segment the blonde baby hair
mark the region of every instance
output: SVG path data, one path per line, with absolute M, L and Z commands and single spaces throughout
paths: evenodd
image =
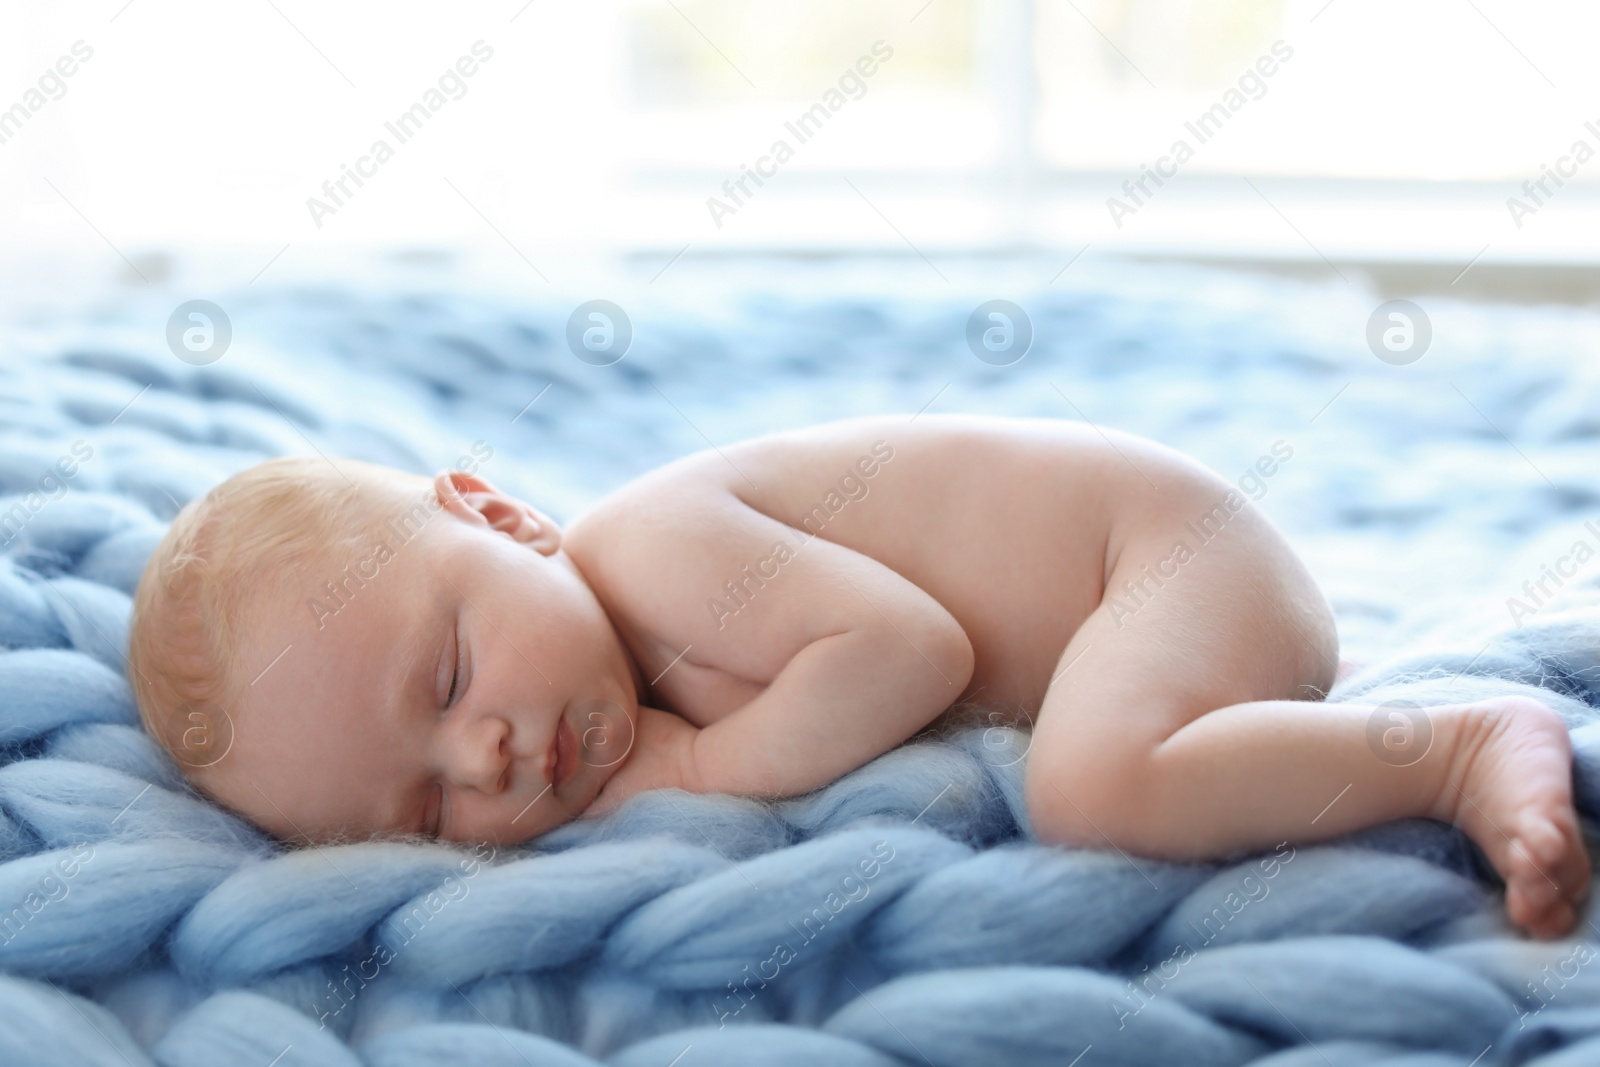
M 310 570 L 343 553 L 369 552 L 383 527 L 408 521 L 418 527 L 440 508 L 429 477 L 354 460 L 296 456 L 270 459 L 235 474 L 180 510 L 146 565 L 135 594 L 129 634 L 129 678 L 145 730 L 192 778 L 225 755 L 232 734 L 226 711 L 240 699 L 249 681 L 241 650 L 253 619 L 249 609 L 289 587 L 327 576 Z

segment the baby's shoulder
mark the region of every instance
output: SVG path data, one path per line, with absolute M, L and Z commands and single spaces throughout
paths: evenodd
M 655 540 L 665 536 L 681 536 L 703 528 L 706 512 L 746 505 L 730 492 L 725 482 L 694 465 L 679 462 L 647 472 L 604 496 L 567 527 L 567 540 L 600 554 L 610 553 L 641 539 Z
M 562 545 L 603 599 L 621 601 L 673 583 L 697 562 L 722 554 L 745 526 L 758 514 L 720 479 L 688 466 L 669 465 L 632 481 L 602 499 L 565 530 Z

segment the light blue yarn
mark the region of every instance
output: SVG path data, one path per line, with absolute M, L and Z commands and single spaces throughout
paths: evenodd
M 1470 1067 L 1470 1058 L 1444 1053 L 1418 1053 L 1395 1046 L 1371 1042 L 1339 1041 L 1300 1046 L 1256 1061 L 1251 1067 Z
M 1401 1043 L 1476 1053 L 1517 1022 L 1513 1000 L 1492 983 L 1392 941 L 1356 936 L 1281 939 L 1273 942 L 1222 947 L 1197 955 L 1167 991 L 1178 1001 L 1217 1020 L 1274 1037 L 1284 1043 L 1340 1039 L 1401 1039 Z
M 772 1067 L 809 1067 L 823 1063 L 833 1067 L 898 1067 L 906 1061 L 876 1051 L 860 1043 L 820 1032 L 772 1024 L 759 1024 L 730 1029 L 689 1029 L 637 1043 L 607 1060 L 611 1067 L 657 1067 L 682 1054 L 675 1067 L 738 1067 L 758 1063 Z
M 152 783 L 170 792 L 189 792 L 175 763 L 163 753 L 141 727 L 120 724 L 80 723 L 62 727 L 50 735 L 45 755 L 55 760 L 92 764 L 118 771 L 141 782 Z
M 240 853 L 208 842 L 170 838 L 132 844 L 104 841 L 93 846 L 93 854 L 59 900 L 52 900 L 30 917 L 17 935 L 0 947 L 0 965 L 11 973 L 77 979 L 112 974 L 131 965 L 164 935 L 169 925 L 224 880 L 240 861 Z M 23 902 L 71 850 L 57 850 L 15 859 L 0 866 L 0 899 Z
M 664 894 L 634 910 L 611 934 L 605 948 L 607 961 L 625 970 L 642 974 L 664 989 L 716 989 L 750 962 L 749 946 L 790 942 L 796 952 L 824 953 L 853 939 L 859 926 L 877 911 L 853 906 L 855 893 L 865 902 L 875 893 L 890 898 L 933 871 L 966 858 L 971 851 L 935 832 L 895 826 L 845 830 L 740 863 Z M 870 879 L 859 872 L 861 861 L 879 861 L 876 842 L 884 842 L 888 860 L 877 863 L 877 874 Z M 827 899 L 831 893 L 843 902 L 835 912 Z M 817 873 L 835 872 L 833 879 L 818 882 Z
M 471 1063 L 480 1067 L 526 1067 L 530 1063 L 545 1067 L 593 1067 L 595 1061 L 547 1038 L 520 1031 L 498 1031 L 486 1025 L 458 1024 L 430 1024 L 369 1042 L 360 1048 L 364 1063 L 371 1067 L 431 1067 L 435 1064 L 453 1062 Z
M 304 1016 L 274 1000 L 250 993 L 226 992 L 208 999 L 172 1027 L 151 1049 L 151 1056 L 163 1067 L 216 1067 L 223 1064 L 275 1063 L 275 1067 L 362 1067 L 362 1061 L 334 1036 L 309 1024 Z
M 29 573 L 20 571 L 8 558 L 0 557 L 0 647 L 65 647 L 68 641 L 66 628 L 57 623 L 55 614 L 45 602 L 46 593 L 41 588 L 42 583 Z
M 1011 842 L 935 870 L 920 878 L 882 912 L 867 934 L 866 947 L 885 967 L 896 973 L 1001 964 L 1082 964 L 1108 959 L 1126 945 L 1126 923 L 1151 923 L 1184 899 L 1205 879 L 1206 867 L 1126 860 L 1112 852 L 1045 850 Z
M 600 844 L 504 863 L 463 881 L 477 904 L 470 908 L 444 907 L 424 924 L 406 923 L 420 903 L 398 908 L 378 927 L 378 939 L 392 948 L 394 974 L 425 980 L 464 983 L 499 972 L 564 967 L 605 941 L 615 915 L 631 913 L 669 890 L 724 871 L 728 864 L 713 853 L 662 838 L 645 838 L 633 843 Z M 541 908 L 522 907 L 528 901 L 541 901 Z
M 1227 869 L 1193 890 L 1166 915 L 1149 937 L 1150 950 L 1162 956 L 1170 955 L 1175 945 L 1216 948 L 1226 945 L 1316 934 L 1361 933 L 1406 940 L 1434 925 L 1487 909 L 1494 903 L 1481 885 L 1461 875 L 1406 855 L 1388 855 L 1362 849 L 1326 847 L 1300 850 L 1268 881 L 1256 872 L 1252 882 L 1242 890 L 1239 872 Z M 1225 908 L 1220 914 L 1228 921 L 1205 925 L 1206 916 L 1216 914 L 1230 892 L 1240 892 L 1249 903 L 1234 914 Z
M 14 696 L 0 734 L 0 743 L 14 744 L 42 736 L 66 724 L 89 722 L 137 723 L 137 714 L 129 687 L 121 675 L 79 651 L 45 648 L 0 652 L 0 693 L 28 695 L 25 701 Z
M 126 840 L 171 837 L 214 842 L 239 849 L 260 848 L 266 841 L 259 832 L 188 791 L 175 792 L 107 766 L 55 759 L 39 759 L 16 762 L 0 769 L 0 806 L 40 835 L 44 848 L 62 848 L 79 841 Z
M 717 1065 L 1068 1065 L 1167 1063 L 1432 1067 L 1528 1063 L 1559 1067 L 1600 1061 L 1600 967 L 1586 966 L 1543 1008 L 1527 987 L 1572 953 L 1574 941 L 1539 946 L 1511 936 L 1494 879 L 1461 833 L 1429 820 L 1402 820 L 1298 851 L 1243 908 L 1215 918 L 1262 857 L 1180 865 L 1037 845 L 1029 831 L 1022 792 L 1030 732 L 984 726 L 917 740 L 806 796 L 774 803 L 665 790 L 637 797 L 607 819 L 575 822 L 462 873 L 466 848 L 379 841 L 291 852 L 194 793 L 139 726 L 121 657 L 131 593 L 174 508 L 250 462 L 307 446 L 430 472 L 495 426 L 493 480 L 568 515 L 605 488 L 703 441 L 661 414 L 654 382 L 675 399 L 720 396 L 718 435 L 840 415 L 842 402 L 913 411 L 948 380 L 968 396 L 1053 397 L 1041 379 L 951 360 L 965 314 L 946 299 L 754 298 L 719 322 L 639 309 L 635 350 L 607 376 L 575 363 L 560 343 L 566 309 L 313 292 L 256 297 L 265 314 L 246 328 L 272 358 L 196 368 L 174 362 L 158 339 L 167 309 L 146 307 L 149 333 L 22 362 L 0 392 L 26 397 L 26 413 L 0 431 L 0 513 L 74 437 L 94 435 L 97 457 L 0 552 L 0 1008 L 0 1064 L 192 1067 L 225 1063 L 397 1067 L 442 1063 L 638 1067 Z M 1248 382 L 1307 382 L 1307 415 L 1349 378 L 1344 352 L 1318 348 L 1267 311 L 1248 328 L 1191 294 L 1064 290 L 1033 300 L 1039 374 L 1075 373 L 1069 394 L 1114 423 L 1143 403 L 1170 412 L 1169 438 L 1239 453 L 1224 414 L 1248 409 Z M 1591 834 L 1600 808 L 1600 596 L 1590 587 L 1569 609 L 1435 643 L 1396 636 L 1393 651 L 1333 695 L 1424 703 L 1520 690 L 1550 702 L 1573 728 L 1577 798 Z M 4 922 L 81 842 L 95 849 L 79 872 L 5 938 Z M 1158 973 L 1209 915 L 1219 930 L 1143 1002 L 1128 983 Z M 828 896 L 879 840 L 895 850 L 856 898 Z M 1502 481 L 1494 515 L 1524 514 L 1542 491 Z M 808 384 L 819 399 L 807 409 L 770 406 Z M 796 953 L 765 985 L 760 973 L 785 941 Z M 1577 415 L 1538 423 L 1583 443 Z M 1493 420 L 1517 413 L 1508 399 L 1479 397 Z M 393 957 L 363 977 L 381 946 Z M 511 420 L 547 384 L 549 395 Z
M 1106 1005 L 1121 995 L 1121 981 L 1080 968 L 1000 967 L 946 970 L 897 979 L 848 1004 L 824 1024 L 825 1032 L 848 1037 L 909 1062 L 927 1057 L 940 1067 L 977 1067 L 995 1062 L 1030 1067 L 1058 1067 L 1094 1046 L 1096 1063 L 1133 1067 L 1148 1064 L 1183 1063 L 1206 1067 L 1244 1063 L 1267 1048 L 1260 1042 L 1191 1011 L 1175 998 L 1155 1000 L 1125 1029 Z
M 1508 1057 L 1531 1055 L 1537 1057 L 1526 1061 L 1538 1067 L 1582 1067 L 1596 1062 L 1596 1056 L 1600 1051 L 1600 1038 L 1591 1038 L 1600 1022 L 1600 1008 L 1591 1006 L 1566 1009 L 1550 1008 L 1533 1020 L 1527 1028 L 1509 1038 L 1506 1050 Z
M 32 982 L 0 974 L 0 1062 L 19 1065 L 70 1064 L 85 1067 L 152 1067 L 152 1061 L 124 1029 L 117 1017 L 100 1005 L 43 982 Z
M 124 669 L 124 652 L 127 646 L 127 628 L 132 599 L 121 591 L 66 575 L 43 583 L 47 598 L 59 598 L 67 606 L 56 613 L 66 630 L 69 645 L 90 655 L 113 671 L 119 672 Z
M 448 848 L 371 842 L 336 848 L 292 851 L 239 868 L 186 915 L 171 937 L 168 950 L 181 974 L 206 985 L 237 985 L 282 968 L 346 949 L 400 905 L 422 891 L 436 887 L 456 870 L 459 857 Z

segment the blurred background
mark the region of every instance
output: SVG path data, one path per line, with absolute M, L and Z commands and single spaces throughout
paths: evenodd
M 1297 457 L 1257 505 L 1286 530 L 1334 601 L 1345 645 L 1357 658 L 1393 648 L 1403 625 L 1453 620 L 1501 627 L 1527 619 L 1509 602 L 1583 537 L 1600 509 L 1600 238 L 1600 6 L 1569 0 L 660 0 L 312 4 L 305 0 L 99 0 L 71 5 L 8 3 L 0 20 L 0 492 L 23 493 L 78 434 L 106 457 L 78 487 L 135 501 L 151 538 L 182 503 L 265 455 L 320 450 L 426 471 L 451 462 L 478 438 L 498 450 L 492 478 L 566 520 L 627 479 L 683 454 L 755 434 L 867 413 L 969 412 L 1084 419 L 1154 437 L 1233 477 L 1282 439 Z M 1031 329 L 1031 344 L 999 361 L 973 343 L 975 307 L 1010 300 Z M 624 309 L 630 341 L 604 360 L 575 346 L 589 300 Z M 212 301 L 232 332 L 199 355 L 180 346 L 192 301 Z M 1398 322 L 1404 350 L 1382 347 Z
M 5 0 L 0 9 L 0 742 L 0 801 L 0 860 L 71 839 L 202 832 L 166 790 L 44 765 L 36 754 L 96 762 L 158 781 L 121 687 L 132 593 L 173 516 L 234 473 L 281 454 L 359 458 L 425 474 L 465 465 L 565 524 L 629 480 L 682 456 L 756 436 L 870 413 L 905 421 L 957 414 L 1075 420 L 1151 437 L 1213 468 L 1284 532 L 1334 606 L 1343 658 L 1476 673 L 1486 695 L 1537 660 L 1550 689 L 1582 697 L 1600 577 L 1600 3 L 1568 0 L 353 0 Z M 249 1033 L 213 1030 L 245 1008 L 190 1007 L 188 978 L 296 998 L 324 972 L 284 966 L 350 937 L 341 880 L 309 880 L 299 896 L 236 877 L 179 919 L 236 861 L 175 840 L 171 852 L 111 844 L 104 878 L 51 910 L 0 956 L 0 969 L 61 980 L 55 991 L 0 982 L 0 1040 L 23 1010 L 42 1035 L 78 1032 L 79 1013 L 52 1006 L 63 989 L 88 990 L 147 1047 L 182 1015 L 160 1062 L 278 1035 L 274 1015 Z M 546 978 L 491 974 L 485 1008 L 510 1029 L 589 1019 L 582 1051 L 598 1055 L 630 1033 L 647 985 L 583 986 L 573 1004 L 546 996 L 606 951 Z M 476 1005 L 439 1008 L 404 989 L 361 1010 L 352 1045 L 399 1023 L 483 1016 Z M 1489 929 L 1474 915 L 1407 940 L 1468 952 L 1496 983 L 1520 967 L 1463 942 Z M 0 919 L 13 905 L 50 855 L 0 864 Z M 956 493 L 907 535 L 937 543 L 973 503 Z M 978 516 L 993 559 L 1012 560 L 1013 509 Z M 1494 1053 L 1511 1056 L 1583 1027 L 1554 1020 Z M 993 471 L 1018 499 L 1059 490 L 1015 471 Z M 626 950 L 662 975 L 677 964 L 641 941 Z M 1400 929 L 1370 898 L 1315 929 L 1368 913 Z M 1563 631 L 1560 612 L 1576 604 L 1590 614 Z
M 1592 60 L 1600 7 L 1571 0 L 941 0 L 627 0 L 597 3 L 313 4 L 298 0 L 110 0 L 72 5 L 8 4 L 1 17 L 0 234 L 13 267 L 39 248 L 130 260 L 196 245 L 251 248 L 245 273 L 311 263 L 341 247 L 498 247 L 505 270 L 532 284 L 592 269 L 597 257 L 636 256 L 647 262 L 763 251 L 940 256 L 1032 250 L 1180 257 L 1303 266 L 1366 265 L 1385 277 L 1403 267 L 1455 292 L 1516 288 L 1528 280 L 1507 266 L 1544 266 L 1546 291 L 1588 293 L 1600 223 L 1600 162 L 1572 157 L 1577 141 L 1600 149 L 1600 69 Z M 394 151 L 365 178 L 337 206 L 322 188 L 356 167 L 381 139 Z M 433 91 L 433 104 L 402 143 L 387 127 Z M 93 51 L 71 76 L 40 83 L 76 45 Z M 475 45 L 493 55 L 466 78 L 451 73 Z M 737 198 L 723 191 L 749 168 L 770 172 Z M 761 164 L 781 139 L 793 157 Z M 790 126 L 821 103 L 811 127 Z M 310 197 L 336 208 L 319 218 Z

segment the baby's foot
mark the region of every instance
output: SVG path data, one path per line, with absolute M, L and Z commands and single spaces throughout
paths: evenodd
M 1506 909 L 1511 922 L 1544 940 L 1564 936 L 1572 929 L 1589 886 L 1590 864 L 1579 830 L 1571 793 L 1572 752 L 1566 724 L 1554 710 L 1532 698 L 1508 696 L 1465 705 L 1459 744 L 1439 807 L 1442 816 L 1461 828 L 1481 847 L 1506 883 Z

